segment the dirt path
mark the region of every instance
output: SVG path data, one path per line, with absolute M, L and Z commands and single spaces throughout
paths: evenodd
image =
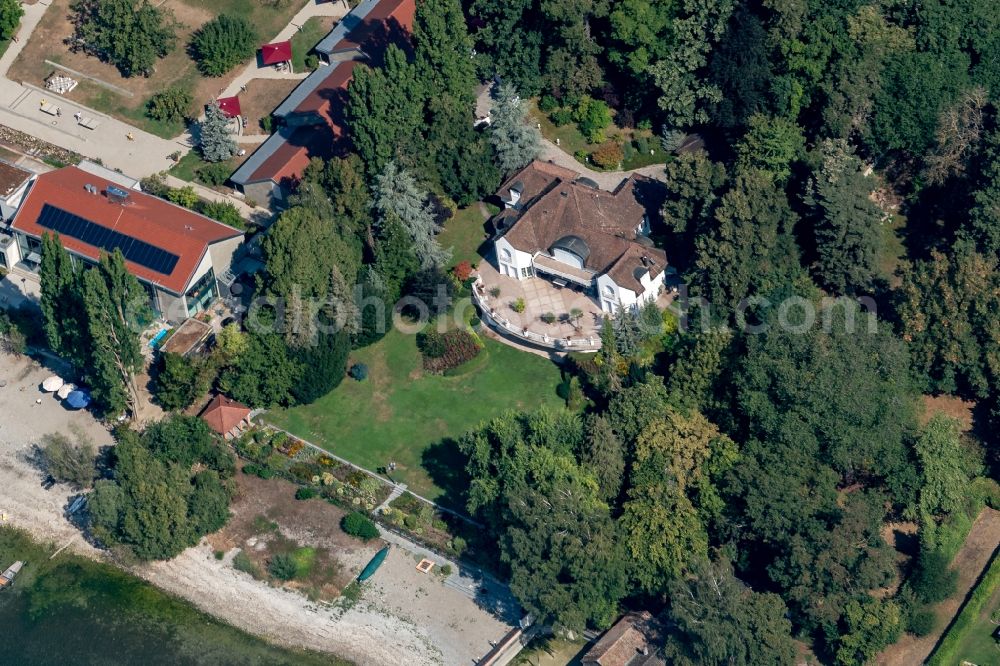
M 876 663 L 885 666 L 913 666 L 924 663 L 930 654 L 950 620 L 957 612 L 975 582 L 1000 542 L 1000 512 L 986 507 L 975 521 L 968 537 L 952 564 L 952 568 L 959 572 L 958 585 L 958 593 L 949 599 L 934 606 L 940 629 L 929 636 L 919 638 L 907 633 L 902 639 L 879 655 Z

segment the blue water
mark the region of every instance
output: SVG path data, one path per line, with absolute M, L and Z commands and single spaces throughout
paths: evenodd
M 167 334 L 169 329 L 162 329 L 153 337 L 149 343 L 149 347 L 154 350 L 158 349 L 161 341 Z

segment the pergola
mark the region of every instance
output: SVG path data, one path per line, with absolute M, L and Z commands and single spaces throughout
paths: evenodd
M 292 49 L 290 41 L 284 41 L 263 45 L 261 48 L 261 61 L 263 66 L 279 65 L 283 63 L 287 64 L 289 71 L 292 72 Z
M 216 100 L 220 109 L 227 118 L 241 117 L 241 106 L 238 97 L 234 95 L 230 97 L 223 97 Z

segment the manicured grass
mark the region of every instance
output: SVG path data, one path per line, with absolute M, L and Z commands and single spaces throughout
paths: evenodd
M 353 353 L 350 361 L 368 364 L 369 378 L 361 382 L 346 378 L 340 387 L 311 405 L 269 412 L 265 419 L 372 471 L 393 460 L 398 466 L 392 478 L 406 483 L 415 493 L 445 501 L 456 499 L 464 486 L 458 452 L 453 441 L 482 422 L 511 409 L 535 410 L 544 405 L 556 407 L 562 404 L 555 391 L 561 377 L 557 366 L 544 358 L 487 339 L 482 354 L 489 354 L 488 361 L 480 370 L 454 376 L 425 375 L 414 336 L 393 329 L 378 343 Z M 476 358 L 469 365 L 483 362 Z
M 181 120 L 167 122 L 156 120 L 148 116 L 145 111 L 145 104 L 135 107 L 126 106 L 122 102 L 122 97 L 117 93 L 87 80 L 81 80 L 78 85 L 78 90 L 85 95 L 85 101 L 88 106 L 102 113 L 112 116 L 116 116 L 135 127 L 165 139 L 171 139 L 183 133 L 186 127 L 185 122 Z M 174 85 L 190 92 L 194 89 L 194 77 L 186 77 Z
M 1000 650 L 991 636 L 996 627 L 990 620 L 991 614 L 1000 604 L 1000 558 L 995 553 L 993 558 L 985 570 L 979 583 L 973 590 L 959 613 L 927 663 L 933 666 L 949 666 L 967 661 L 976 664 L 987 664 L 1000 662 Z
M 452 262 L 456 264 L 462 261 L 468 261 L 475 266 L 484 258 L 480 253 L 481 247 L 485 253 L 485 244 L 488 239 L 484 226 L 488 218 L 484 216 L 479 204 L 475 203 L 468 207 L 458 210 L 453 217 L 446 222 L 442 231 L 438 236 L 438 240 L 442 247 L 452 248 L 453 254 Z
M 302 27 L 291 39 L 293 59 L 293 68 L 295 72 L 306 72 L 305 58 L 316 44 L 329 32 L 329 21 L 316 17 L 310 17 L 302 26 Z

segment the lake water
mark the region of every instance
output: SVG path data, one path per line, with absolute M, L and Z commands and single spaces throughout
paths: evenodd
M 281 649 L 211 618 L 189 604 L 111 566 L 64 554 L 48 562 L 49 549 L 32 542 L 13 530 L 0 528 L 0 567 L 4 568 L 17 558 L 29 561 L 13 588 L 0 592 L 0 664 L 16 664 L 20 666 L 131 665 L 151 666 L 168 665 L 333 665 L 345 663 L 326 655 Z

